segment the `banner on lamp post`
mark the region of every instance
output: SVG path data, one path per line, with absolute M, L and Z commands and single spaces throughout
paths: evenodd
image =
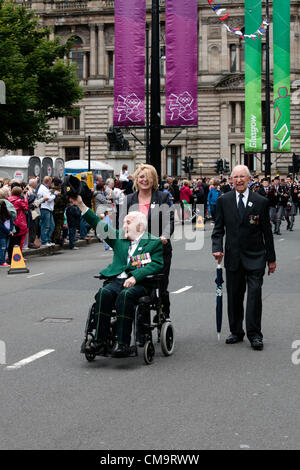
M 245 152 L 251 152 L 262 151 L 262 110 L 261 87 L 261 60 L 262 56 L 261 51 L 261 39 L 253 39 L 246 36 L 248 33 L 257 29 L 261 23 L 262 19 L 262 4 L 256 0 L 245 0 Z
M 198 122 L 198 107 L 197 102 L 198 80 L 198 0 L 166 0 L 166 126 L 197 126 Z
M 146 0 L 115 0 L 115 63 L 114 86 L 114 126 L 143 126 L 145 123 L 145 34 L 146 12 Z
M 274 118 L 273 141 L 273 147 L 275 151 L 282 152 L 291 152 L 290 121 L 290 0 L 273 0 L 273 33 L 274 55 Z

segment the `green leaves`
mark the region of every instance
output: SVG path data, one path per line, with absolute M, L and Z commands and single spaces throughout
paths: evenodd
M 74 114 L 73 106 L 83 95 L 82 89 L 79 85 L 74 65 L 66 63 L 63 58 L 67 55 L 72 43 L 72 38 L 64 45 L 60 43 L 58 38 L 52 41 L 48 40 L 49 30 L 39 26 L 38 20 L 34 13 L 12 3 L 0 1 L 0 79 L 6 83 L 6 105 L 0 105 L 0 147 L 13 150 L 31 147 L 38 141 L 43 142 L 49 142 L 54 137 L 49 131 L 48 120 L 62 116 Z

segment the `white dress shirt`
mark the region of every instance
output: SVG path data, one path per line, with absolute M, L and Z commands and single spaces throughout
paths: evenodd
M 239 203 L 240 197 L 239 199 L 240 194 L 244 194 L 242 195 L 244 196 L 242 200 L 244 204 L 245 208 L 247 205 L 247 203 L 249 195 L 249 189 L 248 187 L 244 193 L 238 193 L 240 192 L 236 191 L 236 199 L 237 205 L 238 207 Z
M 46 209 L 52 212 L 53 212 L 54 206 L 54 201 L 56 197 L 56 195 L 52 193 L 48 187 L 42 183 L 39 188 L 37 193 L 37 197 L 40 199 L 47 196 L 48 200 L 41 203 L 40 208 L 42 209 Z

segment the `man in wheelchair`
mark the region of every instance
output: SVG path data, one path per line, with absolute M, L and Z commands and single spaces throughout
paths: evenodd
M 88 224 L 95 229 L 97 236 L 105 240 L 108 245 L 114 250 L 113 262 L 106 268 L 99 273 L 107 279 L 96 295 L 96 331 L 95 340 L 86 347 L 86 352 L 98 355 L 105 353 L 113 307 L 116 309 L 117 327 L 117 342 L 111 353 L 112 357 L 126 357 L 130 355 L 130 345 L 132 325 L 135 313 L 135 308 L 139 299 L 144 296 L 148 296 L 152 287 L 151 283 L 145 281 L 146 276 L 159 273 L 163 267 L 163 246 L 161 240 L 146 232 L 147 224 L 147 219 L 145 215 L 139 212 L 132 212 L 126 216 L 124 220 L 123 229 L 117 230 L 104 222 L 98 217 L 83 202 L 81 196 L 69 198 L 80 208 L 83 217 Z

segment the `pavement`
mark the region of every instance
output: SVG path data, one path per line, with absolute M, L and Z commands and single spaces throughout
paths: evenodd
M 41 246 L 39 249 L 25 248 L 23 251 L 23 256 L 27 258 L 29 257 L 44 256 L 49 256 L 57 252 L 64 250 L 69 250 L 69 242 L 65 242 L 62 246 L 57 244 L 53 246 L 49 247 L 45 246 Z M 95 236 L 91 236 L 86 239 L 82 240 L 80 239 L 76 240 L 75 245 L 77 247 L 84 247 L 91 244 L 95 243 L 99 243 L 99 239 Z

